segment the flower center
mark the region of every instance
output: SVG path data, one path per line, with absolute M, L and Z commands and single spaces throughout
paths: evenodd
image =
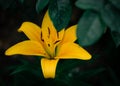
M 52 38 L 50 29 L 48 26 L 47 32 L 48 30 L 47 34 L 46 34 L 41 31 L 40 36 L 42 43 L 40 43 L 44 46 L 43 47 L 48 55 L 48 57 L 46 58 L 50 59 L 54 59 L 55 55 L 56 57 L 57 50 L 57 46 L 61 40 L 59 40 L 59 35 L 57 32 L 57 38 L 55 40 Z

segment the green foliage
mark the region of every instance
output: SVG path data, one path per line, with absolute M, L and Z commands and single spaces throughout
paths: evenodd
M 120 0 L 66 0 L 12 0 L 0 0 L 0 9 L 5 10 L 2 12 L 6 12 L 8 17 L 8 15 L 13 16 L 10 20 L 7 16 L 6 20 L 8 24 L 9 23 L 14 26 L 16 26 L 15 29 L 23 22 L 26 21 L 31 21 L 39 24 L 40 26 L 44 12 L 48 9 L 51 18 L 54 24 L 57 29 L 57 31 L 59 31 L 67 26 L 71 25 L 77 22 L 78 26 L 77 31 L 78 43 L 83 46 L 93 46 L 90 52 L 92 55 L 92 59 L 88 61 L 78 60 L 60 60 L 58 63 L 56 73 L 56 78 L 54 79 L 44 79 L 40 63 L 40 58 L 35 57 L 35 58 L 31 60 L 29 59 L 25 59 L 20 56 L 16 56 L 20 62 L 21 63 L 10 64 L 9 64 L 8 59 L 9 58 L 8 56 L 6 60 L 1 60 L 1 56 L 0 59 L 0 67 L 3 66 L 0 70 L 0 86 L 55 86 L 97 86 L 99 83 L 99 86 L 120 86 L 119 77 L 116 72 L 115 68 L 117 63 L 117 65 L 119 69 L 118 63 L 120 62 L 117 62 L 120 56 L 118 56 L 119 52 L 119 50 L 117 51 L 119 47 L 120 43 L 120 16 L 119 18 L 120 12 Z M 1 24 L 1 32 L 2 30 L 2 26 L 6 25 L 4 18 L 2 18 L 1 18 L 0 22 L 2 22 L 5 24 Z M 98 44 L 98 46 L 96 50 L 96 45 L 94 46 L 95 42 L 96 44 L 100 41 L 100 45 Z M 75 18 L 79 18 L 78 21 L 73 22 Z M 0 38 L 0 48 L 3 43 Z M 117 49 L 114 46 L 113 39 L 117 47 Z M 11 59 L 16 61 L 16 57 Z M 4 13 L 1 13 L 3 17 L 5 16 Z M 78 15 L 80 11 L 81 15 Z M 111 34 L 109 36 L 109 30 Z M 6 66 L 7 63 L 10 66 Z M 76 13 L 77 11 L 77 15 L 76 17 Z M 4 30 L 5 32 L 5 28 L 3 28 Z M 12 38 L 15 39 L 17 38 Z
M 120 0 L 109 0 L 113 5 L 119 9 L 120 9 Z
M 73 86 L 73 85 L 78 86 L 82 85 L 80 86 L 93 86 L 91 84 L 86 82 L 85 80 L 90 79 L 90 78 L 100 74 L 104 72 L 106 70 L 103 68 L 99 68 L 90 70 L 83 71 L 79 71 L 79 72 L 78 74 L 75 70 L 72 74 L 71 72 L 71 77 L 70 75 L 67 79 L 66 77 L 67 80 L 64 80 L 69 82 L 69 85 L 67 86 Z
M 68 0 L 51 0 L 50 3 L 49 7 L 48 10 L 49 8 L 49 13 L 54 25 L 58 31 L 59 31 L 67 26 L 70 20 L 71 16 L 71 10 L 72 12 L 70 1 Z
M 84 46 L 88 46 L 93 44 L 97 41 L 99 40 L 97 39 L 101 39 L 100 38 L 103 34 L 104 32 L 105 34 L 106 26 L 103 22 L 99 17 L 99 16 L 96 12 L 92 11 L 86 11 L 80 19 L 78 23 L 77 32 L 78 41 L 80 45 Z
M 12 84 L 11 85 L 15 86 L 19 86 L 23 85 L 24 86 L 29 86 L 27 85 L 31 86 L 36 85 L 47 86 L 47 85 L 51 86 L 55 85 L 56 86 L 71 86 L 75 85 L 75 86 L 79 85 L 88 86 L 92 86 L 88 83 L 84 82 L 84 80 L 94 76 L 103 72 L 104 70 L 104 68 L 93 69 L 89 70 L 80 70 L 79 68 L 80 64 L 82 66 L 86 66 L 86 65 L 91 63 L 92 65 L 94 60 L 89 61 L 69 60 L 64 60 L 64 61 L 62 60 L 60 61 L 57 67 L 56 78 L 54 79 L 44 79 L 41 71 L 41 65 L 39 64 L 39 59 L 37 57 L 34 59 L 34 63 L 29 61 L 22 58 L 21 59 L 21 64 L 17 65 L 14 65 L 10 68 L 6 70 L 12 70 L 12 74 L 11 72 L 10 76 L 13 76 Z M 75 69 L 76 67 L 77 69 L 77 70 Z
M 33 63 L 29 61 L 25 60 L 23 59 L 25 58 L 20 59 L 21 63 L 21 64 L 14 66 L 9 68 L 9 70 L 11 70 L 16 69 L 9 75 L 14 75 L 18 74 L 22 72 L 28 72 L 36 76 L 36 77 L 40 77 L 43 78 L 43 77 L 40 65 L 39 60 L 39 58 L 38 57 L 34 57 L 37 59 L 33 60 L 36 62 Z
M 117 47 L 120 45 L 120 21 L 119 16 L 120 14 L 119 9 L 119 5 L 120 1 L 118 0 L 108 0 L 110 1 L 106 0 L 89 0 L 91 1 L 87 0 L 77 0 L 75 4 L 77 7 L 87 10 L 89 10 L 89 9 L 97 11 L 101 16 L 99 16 L 102 21 L 106 23 L 106 26 L 110 28 L 113 39 Z M 96 26 L 95 23 L 94 26 Z M 79 23 L 78 24 L 80 27 Z M 80 38 L 79 35 L 78 37 Z M 115 8 L 116 7 L 118 8 Z M 99 40 L 99 37 L 98 38 Z M 92 46 L 92 43 L 91 44 Z
M 44 8 L 45 8 L 49 1 L 50 0 L 37 0 L 36 5 L 36 10 L 38 13 Z
M 105 8 L 101 10 L 101 16 L 105 23 L 107 24 L 111 31 L 111 33 L 116 44 L 118 47 L 120 44 L 120 16 L 119 18 L 120 13 L 118 9 L 117 9 L 111 5 L 109 4 L 107 4 L 103 7 Z
M 24 2 L 24 0 L 18 0 L 19 2 L 23 4 Z
M 1 6 L 4 10 L 5 9 L 9 8 L 12 4 L 12 2 L 13 4 L 15 0 L 0 0 L 0 8 Z
M 77 0 L 75 4 L 77 7 L 84 9 L 90 9 L 99 10 L 103 7 L 104 1 L 105 0 Z

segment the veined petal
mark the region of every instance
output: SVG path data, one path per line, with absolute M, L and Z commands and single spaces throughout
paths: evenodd
M 76 34 L 77 25 L 74 25 L 70 27 L 65 31 L 62 42 L 60 43 L 63 44 L 69 42 L 73 42 L 77 39 Z
M 35 41 L 32 41 L 28 40 L 26 41 L 25 41 L 18 43 L 15 45 L 6 50 L 5 54 L 8 55 L 13 55 L 17 54 L 26 55 L 33 55 L 42 56 L 46 56 L 47 58 L 47 55 L 42 46 L 39 42 Z
M 55 78 L 56 67 L 59 60 L 59 59 L 50 60 L 48 59 L 42 58 L 41 61 L 42 73 L 43 71 L 44 78 Z
M 77 44 L 75 43 L 66 43 L 62 45 L 58 48 L 57 54 L 55 58 L 60 59 L 78 59 L 87 60 L 91 58 L 91 55 L 84 49 Z
M 24 32 L 27 37 L 31 40 L 40 41 L 40 34 L 41 30 L 40 27 L 35 24 L 31 22 L 24 22 L 18 30 L 20 32 Z
M 42 26 L 42 30 L 43 34 L 44 34 L 48 35 L 46 36 L 52 38 L 52 39 L 54 42 L 57 38 L 57 32 L 55 28 L 51 19 L 50 18 L 48 11 L 47 11 L 43 19 Z

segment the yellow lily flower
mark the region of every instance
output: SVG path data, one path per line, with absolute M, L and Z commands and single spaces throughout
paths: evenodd
M 5 54 L 9 56 L 10 55 L 20 54 L 23 55 L 32 55 L 45 57 L 40 60 L 40 61 L 43 74 L 45 78 L 55 78 L 55 73 L 57 64 L 60 58 L 61 59 L 77 59 L 88 60 L 92 57 L 91 56 L 88 52 L 78 45 L 79 44 L 74 43 L 77 38 L 76 37 L 76 31 L 77 25 L 72 26 L 65 30 L 66 29 L 63 29 L 59 32 L 57 32 L 49 16 L 48 10 L 43 19 L 42 25 L 41 28 L 35 24 L 31 22 L 24 22 L 18 30 L 20 32 L 24 32 L 24 33 L 29 39 L 22 42 L 18 43 L 15 45 L 6 50 Z

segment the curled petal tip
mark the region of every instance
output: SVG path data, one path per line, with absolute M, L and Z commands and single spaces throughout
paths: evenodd
M 55 78 L 56 67 L 59 60 L 60 59 L 52 60 L 42 58 L 41 61 L 42 73 L 43 71 L 44 78 Z

